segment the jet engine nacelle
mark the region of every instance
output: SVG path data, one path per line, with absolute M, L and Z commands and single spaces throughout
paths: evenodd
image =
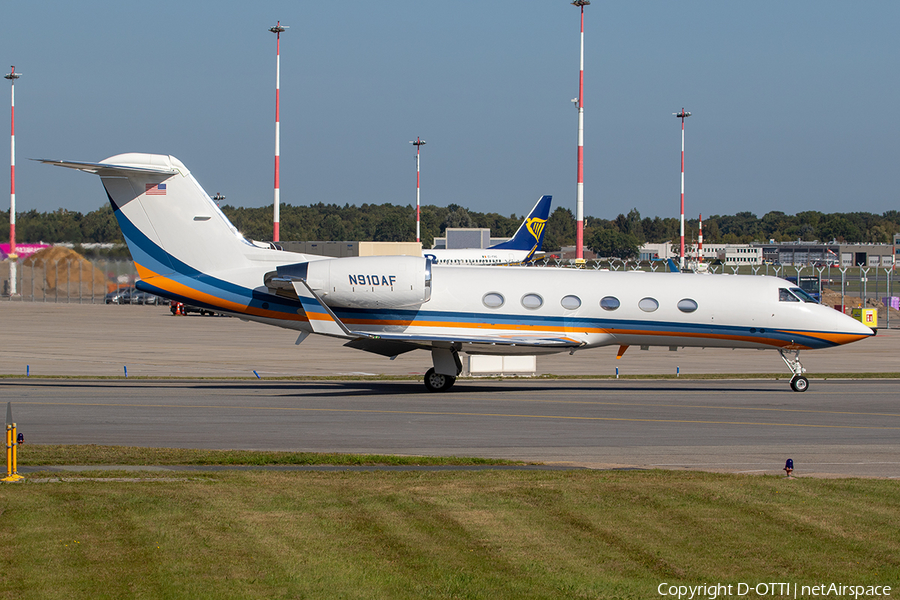
M 431 263 L 424 258 L 411 256 L 373 256 L 369 257 L 349 257 L 315 261 L 278 268 L 278 274 L 304 278 L 311 289 L 330 307 L 351 308 L 401 308 L 418 306 L 431 299 Z

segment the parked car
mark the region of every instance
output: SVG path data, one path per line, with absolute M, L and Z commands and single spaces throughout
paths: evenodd
M 153 294 L 143 291 L 135 290 L 131 295 L 131 303 L 136 304 L 155 305 L 162 304 L 163 300 L 159 297 Z
M 137 291 L 133 288 L 121 288 L 107 294 L 105 300 L 106 304 L 128 304 L 132 303 L 132 295 Z

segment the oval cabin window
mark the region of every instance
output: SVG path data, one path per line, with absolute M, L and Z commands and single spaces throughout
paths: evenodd
M 527 294 L 523 296 L 521 302 L 524 307 L 528 309 L 536 309 L 542 306 L 543 302 L 543 298 L 537 294 Z
M 686 313 L 690 313 L 696 311 L 698 307 L 697 302 L 691 299 L 683 299 L 678 302 L 677 306 L 679 310 Z
M 600 300 L 600 306 L 605 310 L 609 311 L 613 311 L 619 308 L 620 302 L 617 298 L 610 296 L 606 296 Z
M 493 308 L 497 308 L 502 307 L 505 301 L 504 297 L 500 294 L 495 292 L 484 294 L 483 299 L 483 303 L 486 307 Z
M 647 312 L 652 312 L 658 309 L 659 305 L 658 301 L 652 298 L 647 297 L 640 300 L 639 307 L 642 311 Z
M 576 296 L 572 295 L 568 295 L 563 297 L 561 301 L 561 305 L 565 308 L 569 310 L 573 310 L 579 308 L 581 305 L 581 300 Z

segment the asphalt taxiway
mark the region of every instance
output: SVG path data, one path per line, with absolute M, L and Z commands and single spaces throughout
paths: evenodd
M 782 373 L 782 379 L 748 380 L 460 380 L 448 394 L 427 394 L 419 376 L 431 365 L 428 353 L 412 352 L 394 360 L 341 347 L 341 341 L 314 336 L 295 347 L 296 332 L 225 317 L 174 317 L 162 307 L 1 302 L 0 373 L 18 376 L 0 380 L 0 402 L 11 402 L 19 429 L 30 443 L 85 443 L 172 447 L 266 449 L 335 452 L 484 456 L 597 468 L 653 467 L 778 474 L 787 458 L 794 459 L 796 475 L 900 477 L 900 410 L 897 380 L 816 379 L 819 373 L 899 372 L 900 330 L 880 331 L 876 337 L 845 346 L 800 354 L 812 378 L 809 392 L 790 392 L 786 369 L 775 351 L 682 349 L 677 352 L 632 349 L 619 361 L 613 347 L 538 358 L 538 372 L 566 375 L 625 374 Z M 270 378 L 327 375 L 413 375 L 411 381 L 284 381 Z M 26 368 L 31 375 L 62 376 L 70 379 L 24 378 Z M 74 377 L 120 377 L 116 379 L 78 379 Z M 255 376 L 262 379 L 236 380 L 226 378 Z
M 8 379 L 0 381 L 0 402 L 12 401 L 17 424 L 29 442 L 201 448 L 230 448 L 413 455 L 448 455 L 494 457 L 593 468 L 663 468 L 755 473 L 779 473 L 787 457 L 794 460 L 796 475 L 900 477 L 900 409 L 897 405 L 896 380 L 818 380 L 808 393 L 792 393 L 784 381 L 674 381 L 460 381 L 449 393 L 429 395 L 419 382 L 164 380 L 72 380 Z

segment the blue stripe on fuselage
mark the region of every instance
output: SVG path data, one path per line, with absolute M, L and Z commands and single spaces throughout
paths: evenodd
M 639 331 L 648 335 L 685 333 L 695 335 L 733 336 L 756 339 L 761 343 L 776 341 L 800 343 L 811 348 L 833 347 L 838 344 L 816 337 L 812 332 L 808 335 L 798 335 L 796 331 L 768 330 L 764 333 L 752 332 L 746 327 L 716 325 L 566 316 L 504 315 L 493 313 L 434 311 L 418 309 L 366 309 L 333 307 L 336 316 L 347 324 L 356 321 L 369 321 L 364 325 L 377 326 L 379 322 L 409 322 L 412 327 L 419 321 L 445 323 L 449 327 L 477 327 L 482 324 L 524 326 L 538 330 L 542 328 L 599 329 L 615 334 L 617 330 Z M 250 307 L 294 314 L 299 306 L 308 311 L 324 312 L 314 299 L 293 300 L 241 286 L 201 272 L 166 252 L 143 233 L 123 214 L 110 197 L 110 201 L 135 262 L 150 270 L 197 291 Z M 137 286 L 141 290 L 212 309 L 221 308 L 188 297 L 177 295 L 141 281 Z

